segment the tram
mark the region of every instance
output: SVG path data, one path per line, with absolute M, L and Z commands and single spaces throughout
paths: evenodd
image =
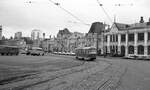
M 81 48 L 76 48 L 75 51 L 76 59 L 87 60 L 92 60 L 96 59 L 96 54 L 97 56 L 96 49 L 95 47 L 79 47 Z
M 4 45 L 0 45 L 0 54 L 3 55 L 18 55 L 19 53 L 19 47 L 18 46 L 14 46 Z

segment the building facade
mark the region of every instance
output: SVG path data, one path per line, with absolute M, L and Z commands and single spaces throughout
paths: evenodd
M 73 34 L 66 28 L 62 29 L 64 30 L 59 30 L 59 31 L 57 35 L 57 47 L 58 51 L 63 52 L 68 52 L 69 50 L 68 46 L 69 48 L 69 41 L 68 43 L 69 37 Z
M 42 32 L 40 30 L 34 29 L 33 31 L 32 29 L 31 35 L 31 39 L 34 40 L 41 39 L 42 38 L 42 34 L 41 36 Z
M 97 49 L 97 53 L 99 54 L 103 54 L 104 53 L 103 49 L 104 51 L 103 47 L 104 47 L 103 43 L 104 39 L 104 34 L 103 34 L 105 30 L 105 24 L 101 22 L 97 22 L 93 23 L 89 31 L 85 36 L 86 40 L 86 46 L 90 46 L 98 48 Z
M 135 55 L 138 56 L 149 56 L 150 54 L 150 19 L 148 22 L 144 22 L 143 17 L 141 17 L 141 19 L 139 23 L 129 24 L 114 23 L 111 28 L 110 32 L 105 33 L 106 41 L 104 43 L 105 47 L 105 51 L 108 53 L 114 53 L 119 54 L 123 56 Z
M 54 38 L 49 38 L 51 39 L 44 39 L 42 42 L 42 47 L 45 52 L 53 52 L 55 47 L 55 42 Z
M 68 39 L 69 46 L 68 49 L 69 47 L 69 52 L 74 52 L 75 50 L 75 48 L 80 47 L 82 47 L 84 44 L 84 34 L 82 33 L 77 32 L 73 32 L 72 34 Z
M 16 32 L 14 38 L 15 39 L 21 39 L 22 37 L 22 32 Z

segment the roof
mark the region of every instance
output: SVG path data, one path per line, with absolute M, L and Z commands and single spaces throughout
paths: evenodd
M 6 45 L 0 45 L 0 47 L 7 47 L 18 48 L 18 46 Z
M 66 28 L 62 30 L 59 30 L 58 34 L 64 35 L 65 34 L 71 34 L 71 32 Z
M 103 23 L 99 22 L 94 22 L 96 23 L 92 23 L 91 27 L 88 33 L 101 33 L 102 31 L 103 29 L 104 31 L 104 27 L 105 25 Z
M 143 23 L 139 23 L 131 24 L 129 28 L 130 29 L 141 29 L 150 27 L 150 22 L 147 22 Z
M 128 24 L 118 23 L 114 23 L 116 27 L 117 27 L 119 31 L 122 30 L 128 30 L 139 29 L 150 28 L 150 22 L 146 22 L 144 23 L 140 23 Z
M 127 29 L 130 25 L 128 24 L 118 23 L 114 23 L 115 25 L 118 29 L 119 30 L 123 30 Z

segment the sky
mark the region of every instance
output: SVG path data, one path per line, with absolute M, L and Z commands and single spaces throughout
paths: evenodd
M 98 0 L 52 0 L 52 1 L 60 4 L 61 8 L 55 5 L 51 2 L 48 0 L 0 0 L 0 23 L 3 27 L 3 35 L 8 38 L 11 36 L 14 36 L 14 33 L 20 31 L 23 33 L 23 36 L 31 36 L 31 31 L 34 29 L 38 29 L 42 31 L 44 33 L 46 33 L 46 37 L 49 37 L 49 34 L 53 36 L 57 34 L 59 30 L 61 30 L 65 28 L 68 28 L 71 32 L 75 32 L 75 31 L 83 33 L 87 33 L 89 31 L 90 27 L 93 22 L 104 22 L 104 23 L 112 25 L 113 20 L 114 22 L 114 17 L 116 17 L 116 22 L 132 24 L 133 23 L 139 22 L 140 17 L 143 16 L 145 21 L 146 22 L 147 22 L 150 16 L 150 11 L 149 13 L 150 8 L 149 3 L 150 5 L 150 0 L 99 0 L 100 3 L 103 4 L 103 7 L 109 16 L 109 17 L 105 14 L 103 10 L 99 5 L 97 1 Z M 62 8 L 63 8 L 71 13 L 75 16 L 80 19 L 80 21 L 76 19 L 65 11 Z M 115 6 L 119 4 L 121 5 L 119 6 Z M 111 20 L 108 19 L 110 18 Z

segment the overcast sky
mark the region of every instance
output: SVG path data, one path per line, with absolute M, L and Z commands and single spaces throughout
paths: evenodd
M 23 32 L 23 36 L 30 36 L 33 29 L 39 29 L 44 33 L 46 33 L 46 36 L 53 35 L 57 35 L 58 31 L 64 28 L 68 28 L 71 32 L 77 31 L 79 32 L 86 33 L 90 30 L 90 25 L 86 25 L 81 22 L 77 20 L 57 6 L 52 3 L 48 0 L 0 0 L 0 23 L 3 27 L 3 35 L 7 37 L 14 36 L 15 32 L 19 31 Z M 113 22 L 114 16 L 116 16 L 116 21 L 122 23 L 134 23 L 139 21 L 140 16 L 143 16 L 145 21 L 147 21 L 150 16 L 150 0 L 98 0 L 102 3 L 105 10 L 109 15 Z M 97 0 L 54 0 L 52 1 L 60 3 L 60 6 L 64 8 L 80 19 L 84 22 L 88 24 L 90 24 L 94 22 L 104 22 L 111 25 L 112 24 L 99 5 L 98 6 Z M 116 4 L 120 4 L 122 6 L 115 6 Z M 26 3 L 30 1 L 33 3 Z

